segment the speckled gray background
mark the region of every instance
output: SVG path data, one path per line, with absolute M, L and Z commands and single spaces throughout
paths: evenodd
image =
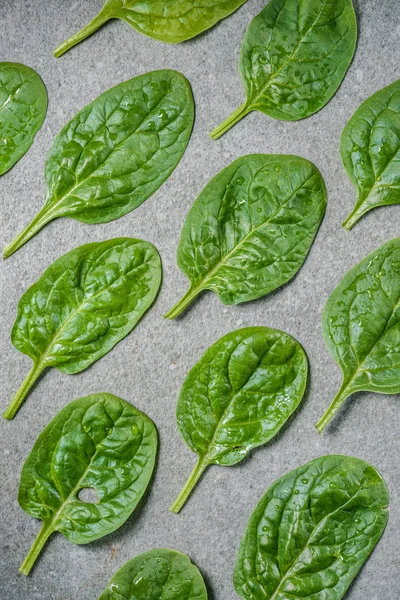
M 2 0 L 0 4 L 0 60 L 23 62 L 39 71 L 48 89 L 49 107 L 46 121 L 29 153 L 0 180 L 1 243 L 2 247 L 33 217 L 44 201 L 43 165 L 54 135 L 80 109 L 106 89 L 145 71 L 167 67 L 181 70 L 192 83 L 197 109 L 195 128 L 185 156 L 169 181 L 137 210 L 110 224 L 89 226 L 68 219 L 54 221 L 1 266 L 1 408 L 5 408 L 30 367 L 30 359 L 15 350 L 9 339 L 19 297 L 53 260 L 81 243 L 128 235 L 152 241 L 161 252 L 165 279 L 157 302 L 135 330 L 110 353 L 81 374 L 70 376 L 51 369 L 41 378 L 14 422 L 0 422 L 1 518 L 0 600 L 96 600 L 117 568 L 134 555 L 155 547 L 171 547 L 189 554 L 205 576 L 213 600 L 235 600 L 231 578 L 239 542 L 251 510 L 270 483 L 289 470 L 316 457 L 333 452 L 362 457 L 377 467 L 386 479 L 391 495 L 389 524 L 383 538 L 346 596 L 349 600 L 398 600 L 400 594 L 399 397 L 362 393 L 349 400 L 332 426 L 320 437 L 313 426 L 336 392 L 342 378 L 321 337 L 320 316 L 326 299 L 346 271 L 376 247 L 399 234 L 400 206 L 388 207 L 369 214 L 349 233 L 339 226 L 353 205 L 355 194 L 341 164 L 338 148 L 341 129 L 363 99 L 400 76 L 400 8 L 398 0 L 358 0 L 359 40 L 355 58 L 341 88 L 331 102 L 315 116 L 296 123 L 279 122 L 254 112 L 216 143 L 207 134 L 244 99 L 237 68 L 240 45 L 248 22 L 264 5 L 266 0 L 250 0 L 236 13 L 193 41 L 170 47 L 141 35 L 122 22 L 114 21 L 60 59 L 53 59 L 52 49 L 96 15 L 101 3 L 97 0 Z M 316 163 L 326 180 L 329 196 L 327 214 L 306 263 L 296 277 L 282 289 L 258 301 L 225 308 L 212 293 L 203 294 L 179 321 L 167 322 L 161 316 L 184 291 L 188 283 L 176 267 L 175 255 L 180 229 L 192 202 L 213 175 L 241 155 L 253 152 L 298 154 Z M 118 532 L 87 546 L 72 545 L 59 534 L 53 535 L 29 579 L 17 571 L 40 526 L 18 507 L 17 494 L 21 466 L 40 431 L 68 401 L 98 391 L 109 391 L 130 401 L 156 421 L 161 441 L 157 473 L 146 503 Z M 231 330 L 247 325 L 266 325 L 288 331 L 304 345 L 311 363 L 311 382 L 303 404 L 275 441 L 257 450 L 238 467 L 210 467 L 181 515 L 172 515 L 168 509 L 195 463 L 195 458 L 178 434 L 175 424 L 175 404 L 184 376 L 209 345 Z

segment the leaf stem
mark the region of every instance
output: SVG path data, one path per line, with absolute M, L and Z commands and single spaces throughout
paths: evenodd
M 57 58 L 62 55 L 71 48 L 85 39 L 93 33 L 103 25 L 107 21 L 111 18 L 109 12 L 103 9 L 93 20 L 78 32 L 73 35 L 56 48 L 53 54 Z
M 368 212 L 369 208 L 366 209 L 356 205 L 352 212 L 349 215 L 342 224 L 343 227 L 348 231 L 352 229 L 352 228 L 359 219 L 367 212 Z
M 52 521 L 48 522 L 43 522 L 42 527 L 33 544 L 26 557 L 20 567 L 19 570 L 23 575 L 27 576 L 30 572 L 38 557 L 46 542 L 48 538 L 54 531 L 54 527 Z
M 191 287 L 185 294 L 168 312 L 164 314 L 164 318 L 172 320 L 178 316 L 181 312 L 187 308 L 187 307 L 198 294 L 202 290 L 199 288 L 195 288 Z
M 28 392 L 35 382 L 43 370 L 43 365 L 35 363 L 28 374 L 17 392 L 6 410 L 3 414 L 3 418 L 8 420 L 12 420 L 15 416 L 23 402 Z
M 337 412 L 345 400 L 350 394 L 348 387 L 348 382 L 343 382 L 338 392 L 328 408 L 320 419 L 315 426 L 318 432 L 321 433 L 331 420 Z
M 210 133 L 210 137 L 212 140 L 216 140 L 224 134 L 234 125 L 238 122 L 251 111 L 248 107 L 246 103 L 244 103 L 236 109 L 226 120 L 217 127 Z
M 203 457 L 199 457 L 197 462 L 184 487 L 170 508 L 170 512 L 178 513 L 182 508 L 186 502 L 193 489 L 199 480 L 205 470 L 209 464 Z
M 7 258 L 11 255 L 23 245 L 40 230 L 43 226 L 56 217 L 52 213 L 50 209 L 45 205 L 27 227 L 10 242 L 3 251 L 3 259 Z

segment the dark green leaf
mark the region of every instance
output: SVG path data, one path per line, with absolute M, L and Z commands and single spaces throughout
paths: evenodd
M 189 83 L 183 75 L 171 70 L 151 72 L 123 83 L 107 91 L 82 110 L 66 125 L 55 139 L 45 166 L 45 176 L 47 191 L 46 204 L 30 224 L 4 251 L 4 257 L 9 256 L 52 219 L 67 216 L 85 223 L 104 223 L 118 218 L 133 210 L 154 193 L 170 175 L 179 162 L 185 150 L 191 133 L 194 116 L 193 98 Z
M 144 414 L 122 399 L 107 393 L 101 393 L 75 400 L 62 409 L 40 435 L 23 467 L 18 497 L 21 507 L 31 516 L 43 521 L 42 529 L 22 565 L 20 570 L 24 575 L 28 574 L 48 537 L 55 531 L 62 533 L 69 541 L 78 544 L 86 544 L 114 531 L 128 519 L 142 497 L 148 485 L 154 468 L 157 448 L 157 433 L 152 421 Z M 96 492 L 99 502 L 91 503 L 80 500 L 79 493 L 88 488 Z
M 14 417 L 30 388 L 43 370 L 49 367 L 55 367 L 65 373 L 78 373 L 103 356 L 131 331 L 155 299 L 161 282 L 161 263 L 156 249 L 148 242 L 127 238 L 121 238 L 97 243 L 92 243 L 78 247 L 55 261 L 34 285 L 27 290 L 19 302 L 17 316 L 12 332 L 12 342 L 17 349 L 31 357 L 34 362 L 32 369 L 3 416 L 9 420 Z
M 98 16 L 80 31 L 64 42 L 54 51 L 54 56 L 58 57 L 93 33 L 109 20 L 115 18 L 122 19 L 138 31 L 152 38 L 166 42 L 173 43 L 181 42 L 191 38 L 208 29 L 220 20 L 228 16 L 247 0 L 110 0 L 106 0 L 104 5 Z
M 168 549 L 155 549 L 139 555 L 129 561 L 115 573 L 99 600 L 207 600 L 207 591 L 202 577 L 199 571 L 190 561 L 189 557 L 176 551 Z
M 16 63 L 0 62 L 0 175 L 7 171 L 26 153 L 33 143 L 35 135 L 41 127 L 45 118 L 47 107 L 47 94 L 45 86 L 37 73 L 27 66 Z
M 347 124 L 341 136 L 341 154 L 344 166 L 353 184 L 357 190 L 357 198 L 355 208 L 342 225 L 347 229 L 351 229 L 361 216 L 370 210 L 376 207 L 400 203 L 400 79 L 392 84 L 379 91 L 363 102 Z
M 234 573 L 234 583 L 236 591 L 243 600 L 298 600 L 308 598 L 315 600 L 340 600 L 383 533 L 388 519 L 387 506 L 389 499 L 384 481 L 375 469 L 360 459 L 344 456 L 332 456 L 318 458 L 278 479 L 267 491 L 254 510 L 241 543 Z
M 300 344 L 286 333 L 264 327 L 251 327 L 235 331 L 223 337 L 210 347 L 197 364 L 192 368 L 183 385 L 177 407 L 177 420 L 180 431 L 187 444 L 199 457 L 197 464 L 185 487 L 171 508 L 175 513 L 181 509 L 192 489 L 208 465 L 215 464 L 226 466 L 236 464 L 245 458 L 252 449 L 264 444 L 274 437 L 300 403 L 306 387 L 308 368 L 306 355 Z
M 330 352 L 342 370 L 343 380 L 340 390 L 328 409 L 317 424 L 318 432 L 322 431 L 348 396 L 357 391 L 370 391 L 388 394 L 400 393 L 400 238 L 395 238 L 378 248 L 347 273 L 330 297 L 324 310 L 322 324 L 324 337 Z
M 326 189 L 321 175 L 315 166 L 307 160 L 295 156 L 277 155 L 248 155 L 237 160 L 214 177 L 196 200 L 184 224 L 178 249 L 178 267 L 190 278 L 191 286 L 187 293 L 165 316 L 173 319 L 203 290 L 213 290 L 224 304 L 235 304 L 255 299 L 267 294 L 290 280 L 302 266 L 324 215 L 326 204 Z
M 357 36 L 357 26 L 352 0 L 271 0 L 261 12 L 249 25 L 242 47 L 239 68 L 247 96 L 246 101 L 223 123 L 212 132 L 211 137 L 215 140 L 251 111 L 257 110 L 277 119 L 293 121 L 305 118 L 318 111 L 330 100 L 340 86 L 354 54 Z

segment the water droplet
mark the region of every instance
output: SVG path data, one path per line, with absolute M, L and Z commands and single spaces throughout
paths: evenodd
M 308 479 L 307 478 L 303 478 L 302 480 L 301 478 L 301 481 L 303 484 L 307 484 L 308 483 Z
M 237 185 L 241 185 L 243 184 L 245 180 L 243 176 L 241 176 L 236 179 L 236 183 Z
M 301 492 L 297 489 L 295 491 L 294 489 L 294 494 L 297 495 Z
M 137 425 L 135 424 L 133 424 L 132 427 L 132 432 L 134 436 L 135 434 L 135 436 L 139 434 L 139 429 Z

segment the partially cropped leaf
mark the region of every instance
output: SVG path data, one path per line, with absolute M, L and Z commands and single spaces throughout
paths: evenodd
M 189 557 L 174 550 L 166 549 L 155 549 L 139 555 L 129 561 L 118 570 L 110 581 L 106 589 L 98 600 L 207 600 L 207 591 L 202 577 L 199 571 L 190 561 Z
M 378 248 L 347 273 L 331 295 L 324 309 L 322 325 L 324 337 L 330 352 L 343 372 L 343 382 L 337 395 L 316 426 L 320 433 L 338 410 L 346 398 L 357 391 L 370 391 L 388 394 L 400 393 L 400 238 L 395 238 Z
M 342 225 L 347 229 L 351 229 L 361 216 L 376 207 L 400 203 L 400 80 L 399 80 L 377 92 L 361 104 L 344 129 L 341 138 L 341 154 L 343 163 L 351 181 L 357 190 L 357 197 L 355 208 Z
M 86 544 L 114 531 L 128 519 L 142 497 L 149 483 L 154 468 L 157 448 L 157 433 L 152 421 L 144 414 L 122 399 L 107 393 L 92 395 L 73 401 L 60 411 L 40 435 L 23 467 L 18 498 L 21 507 L 31 516 L 43 521 L 42 528 L 20 569 L 25 576 L 29 573 L 48 537 L 55 531 L 62 533 L 69 541 L 78 544 Z M 99 501 L 94 503 L 82 501 L 78 495 L 85 489 L 94 490 Z
M 179 429 L 188 446 L 199 456 L 197 464 L 183 490 L 171 508 L 175 513 L 181 509 L 192 489 L 208 465 L 215 464 L 226 466 L 233 465 L 244 459 L 252 449 L 264 444 L 274 437 L 300 403 L 306 387 L 308 369 L 307 358 L 300 344 L 286 333 L 264 327 L 250 327 L 235 331 L 225 336 L 212 345 L 189 373 L 182 387 L 177 408 L 177 420 Z
M 41 373 L 48 367 L 55 367 L 65 373 L 73 374 L 82 371 L 109 351 L 130 332 L 154 301 L 161 282 L 161 263 L 156 248 L 148 242 L 129 238 L 121 238 L 80 246 L 58 259 L 46 270 L 38 281 L 24 293 L 19 303 L 17 317 L 12 330 L 12 342 L 17 349 L 32 358 L 34 365 L 5 413 L 4 418 L 13 419 L 30 388 Z
M 98 16 L 80 31 L 64 42 L 53 52 L 57 58 L 90 35 L 111 19 L 122 19 L 138 31 L 152 38 L 166 42 L 173 43 L 181 42 L 191 38 L 208 29 L 220 20 L 228 16 L 247 0 L 106 0 L 104 5 Z
M 247 97 L 245 102 L 223 123 L 210 134 L 213 139 L 217 139 L 248 113 L 257 110 L 277 119 L 291 121 L 302 119 L 320 110 L 328 102 L 338 89 L 351 62 L 355 50 L 357 35 L 357 26 L 352 0 L 270 0 L 262 11 L 250 22 L 241 50 L 239 69 Z
M 341 600 L 352 581 L 382 535 L 388 519 L 387 505 L 389 500 L 386 485 L 376 469 L 358 458 L 331 455 L 316 459 L 278 479 L 267 491 L 256 507 L 250 518 L 245 534 L 241 542 L 234 574 L 234 585 L 239 596 L 244 600 L 298 600 L 302 599 L 323 600 Z
M 41 127 L 45 118 L 47 107 L 47 94 L 45 86 L 39 76 L 34 70 L 22 64 L 5 62 L 0 62 L 0 175 L 7 171 L 26 153 L 33 143 L 36 134 Z
M 210 290 L 216 293 L 222 302 L 229 305 L 256 299 L 280 287 L 294 276 L 303 264 L 322 220 L 326 205 L 326 191 L 323 179 L 317 168 L 307 160 L 296 156 L 259 154 L 245 156 L 236 160 L 212 179 L 197 199 L 189 213 L 183 227 L 178 249 L 178 267 L 190 278 L 191 286 L 187 293 L 165 316 L 174 319 L 202 290 Z
M 119 218 L 137 207 L 154 193 L 170 175 L 179 162 L 185 150 L 192 130 L 194 115 L 194 105 L 190 85 L 184 76 L 173 70 L 162 70 L 145 74 L 111 88 L 83 109 L 65 126 L 54 140 L 45 167 L 46 203 L 27 228 L 5 248 L 4 258 L 13 253 L 46 224 L 53 219 L 67 216 L 85 223 L 103 223 Z

